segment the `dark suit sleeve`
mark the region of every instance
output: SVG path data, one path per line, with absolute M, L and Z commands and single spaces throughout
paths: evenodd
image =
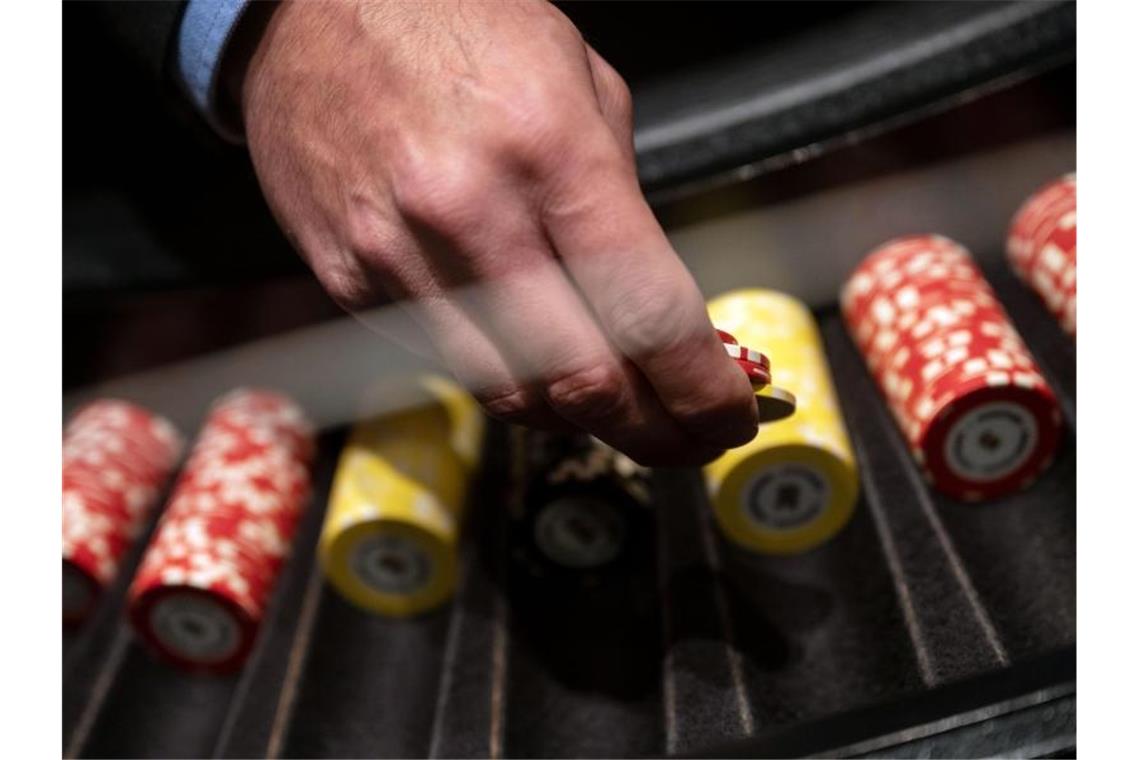
M 91 21 L 99 26 L 109 43 L 120 49 L 136 64 L 145 70 L 149 76 L 157 82 L 167 83 L 171 74 L 171 62 L 173 58 L 173 46 L 186 3 L 181 0 L 152 0 L 148 1 L 98 0 L 99 2 L 68 4 L 74 6 L 87 6 L 85 12 L 91 14 Z

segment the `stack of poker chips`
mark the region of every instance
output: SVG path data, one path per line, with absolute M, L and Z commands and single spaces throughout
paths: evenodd
M 725 330 L 717 329 L 717 333 L 728 355 L 735 360 L 748 377 L 754 388 L 761 388 L 771 383 L 771 368 L 769 358 L 763 353 L 741 345 L 735 335 Z
M 712 322 L 751 346 L 761 346 L 771 358 L 771 381 L 793 393 L 797 401 L 794 416 L 762 425 L 753 441 L 728 451 L 706 467 L 705 474 L 717 523 L 728 539 L 749 550 L 767 554 L 787 554 L 806 551 L 828 540 L 847 524 L 853 512 L 858 492 L 858 478 L 854 454 L 842 419 L 818 329 L 808 307 L 790 296 L 771 290 L 747 289 L 722 294 L 707 305 Z
M 238 667 L 247 656 L 277 578 L 290 551 L 291 543 L 310 491 L 310 463 L 315 449 L 311 427 L 298 407 L 283 395 L 263 390 L 237 389 L 218 400 L 212 407 L 129 590 L 129 614 L 136 631 L 158 653 L 178 665 L 192 669 L 227 671 Z
M 1023 281 L 1033 288 L 1067 333 L 1076 334 L 1076 177 L 1072 173 L 1054 181 L 1040 189 L 1024 202 L 1015 215 L 1008 234 L 1007 245 L 1008 258 L 1013 269 Z
M 481 455 L 484 419 L 475 399 L 453 383 L 432 375 L 414 380 L 416 400 L 407 407 L 357 424 L 340 458 L 319 543 L 320 559 L 327 579 L 344 598 L 366 611 L 389 616 L 408 616 L 425 613 L 447 602 L 454 592 L 458 569 L 458 545 L 470 480 Z
M 90 614 L 101 591 L 113 580 L 133 539 L 144 526 L 184 447 L 181 437 L 168 421 L 134 404 L 116 400 L 98 400 L 86 406 L 71 419 L 64 432 L 62 457 L 63 487 L 62 553 L 63 559 L 63 620 L 75 624 Z
M 585 433 L 556 433 L 524 431 L 517 452 L 522 458 L 523 497 L 510 505 L 512 556 L 530 578 L 586 589 L 603 585 L 610 578 L 620 576 L 651 552 L 653 528 L 650 512 L 649 472 L 624 455 Z
M 958 499 L 970 501 L 995 498 L 1030 485 L 1051 461 L 1060 436 L 1061 416 L 1056 398 L 1046 383 L 1036 363 L 968 252 L 955 242 L 936 235 L 920 235 L 891 240 L 868 255 L 849 278 L 841 293 L 841 308 L 849 330 L 888 403 L 916 461 L 934 487 Z

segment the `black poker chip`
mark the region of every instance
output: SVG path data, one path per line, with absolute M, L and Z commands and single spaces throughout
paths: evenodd
M 606 445 L 585 434 L 558 434 L 527 432 L 523 455 L 526 463 L 523 493 L 512 511 L 510 523 L 510 555 L 526 579 L 537 582 L 581 589 L 597 588 L 630 573 L 630 568 L 652 556 L 653 524 L 649 501 L 648 471 Z

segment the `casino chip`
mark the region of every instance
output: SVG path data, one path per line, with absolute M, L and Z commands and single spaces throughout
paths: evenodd
M 524 483 L 521 496 L 509 505 L 511 556 L 530 578 L 580 590 L 599 587 L 613 578 L 625 575 L 628 569 L 648 556 L 654 528 L 649 510 L 648 470 L 600 441 L 584 433 L 562 434 L 520 430 L 515 452 L 523 461 L 520 476 Z
M 845 322 L 927 479 L 938 489 L 958 499 L 972 501 L 996 498 L 1031 484 L 1052 460 L 1060 436 L 1061 416 L 1055 396 L 1045 382 L 1036 363 L 968 252 L 957 243 L 936 235 L 918 235 L 890 241 L 868 255 L 849 278 L 840 297 Z
M 771 354 L 773 379 L 781 388 L 769 386 L 757 392 L 771 406 L 782 404 L 785 412 L 771 424 L 762 424 L 756 437 L 748 444 L 728 451 L 704 469 L 717 523 L 727 538 L 746 549 L 767 554 L 790 554 L 806 551 L 828 540 L 847 523 L 853 512 L 859 488 L 855 459 L 841 415 L 817 327 L 807 306 L 789 296 L 771 290 L 747 289 L 725 293 L 709 303 L 711 321 L 752 345 L 762 345 Z
M 283 395 L 263 390 L 237 389 L 214 403 L 128 592 L 130 621 L 142 639 L 163 658 L 187 669 L 223 672 L 239 668 L 250 650 L 276 580 L 290 552 L 292 539 L 310 492 L 310 463 L 314 453 L 313 431 L 299 408 Z
M 748 377 L 755 392 L 760 423 L 774 422 L 790 416 L 796 411 L 796 399 L 793 393 L 784 389 L 771 386 L 771 372 L 770 361 L 767 356 L 760 352 L 739 344 L 735 336 L 725 330 L 717 329 L 716 331 L 721 340 L 728 355 L 734 359 Z
M 135 404 L 116 400 L 99 400 L 85 406 L 69 422 L 63 436 L 62 592 L 63 620 L 70 625 L 81 621 L 91 613 L 103 589 L 115 578 L 125 553 L 146 522 L 184 447 L 181 437 L 169 422 Z
M 1025 201 L 1012 220 L 1007 239 L 1007 254 L 1011 267 L 1025 283 L 1035 290 L 1046 306 L 1060 322 L 1064 331 L 1076 336 L 1076 174 L 1069 174 L 1054 181 L 1041 188 Z
M 327 579 L 344 598 L 365 610 L 389 616 L 409 616 L 432 610 L 450 599 L 456 582 L 458 541 L 469 482 L 481 453 L 484 419 L 475 401 L 464 391 L 443 378 L 428 376 L 415 381 L 421 392 L 420 404 L 361 423 L 355 428 L 338 464 L 319 544 L 320 559 Z

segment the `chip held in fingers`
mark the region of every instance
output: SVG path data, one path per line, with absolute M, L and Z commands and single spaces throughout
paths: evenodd
M 769 358 L 761 352 L 740 344 L 731 333 L 717 329 L 718 334 L 728 355 L 738 364 L 748 377 L 756 396 L 760 424 L 767 423 L 783 419 L 795 413 L 796 401 L 794 394 L 787 390 L 771 386 L 771 366 Z

